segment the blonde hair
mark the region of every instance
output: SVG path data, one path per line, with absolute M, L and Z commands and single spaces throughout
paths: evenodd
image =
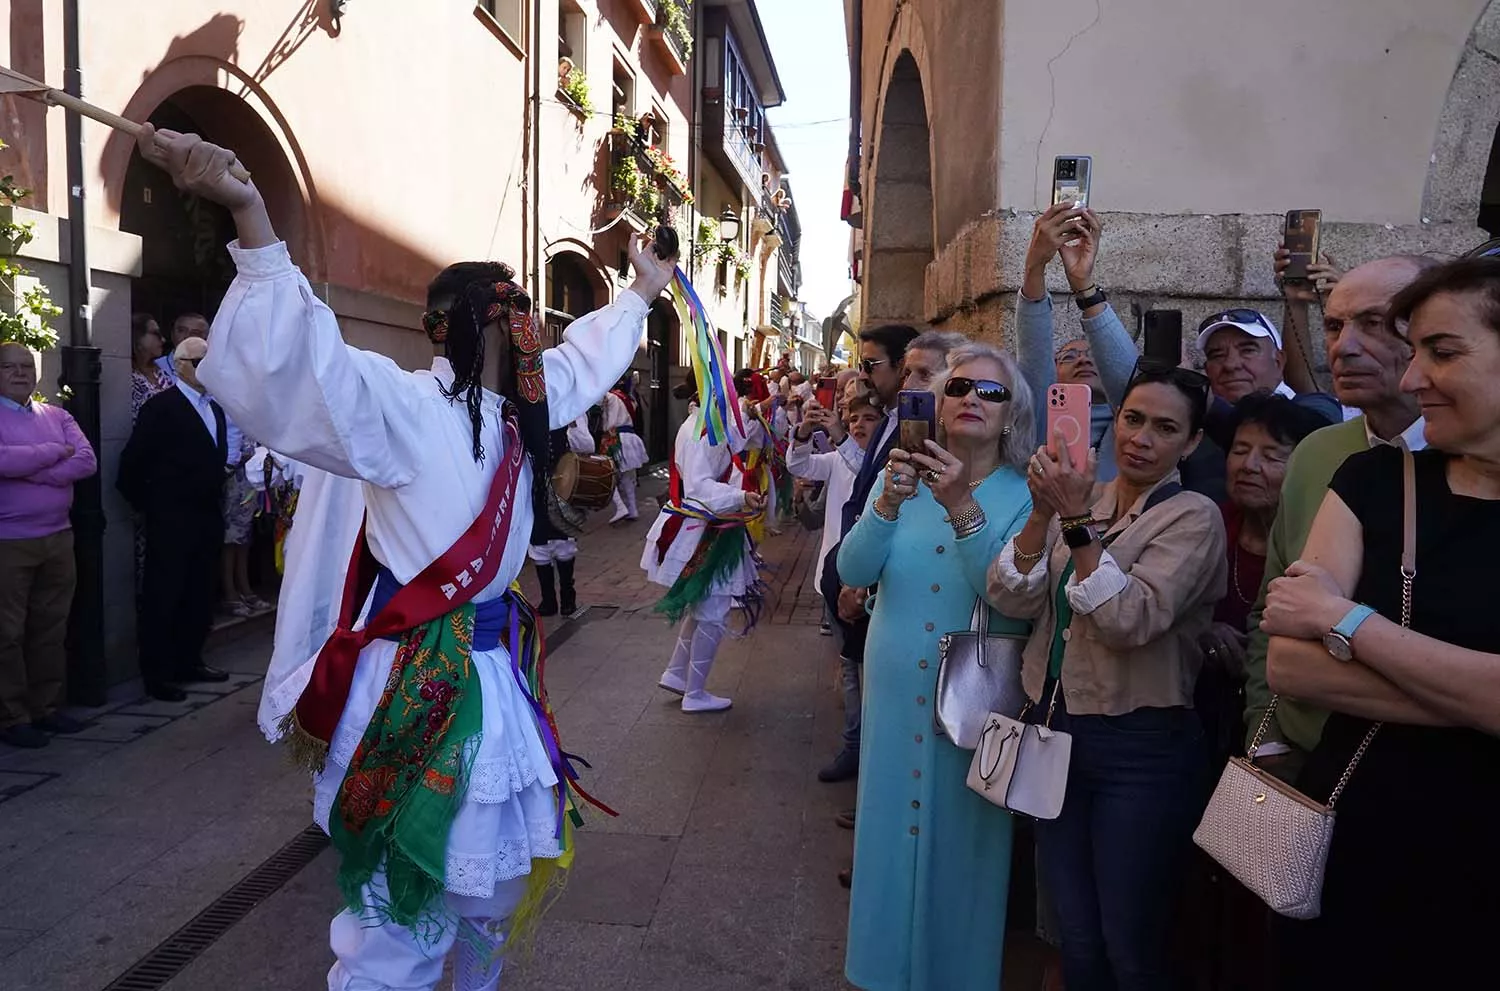
M 932 390 L 941 402 L 944 397 L 944 387 L 958 367 L 977 360 L 990 360 L 1000 367 L 1003 382 L 1011 391 L 1011 398 L 1005 405 L 1003 423 L 1005 428 L 1000 438 L 998 452 L 1000 464 L 1024 472 L 1026 464 L 1034 452 L 1036 427 L 1032 393 L 1015 360 L 1009 352 L 986 343 L 970 341 L 949 351 L 945 369 L 934 380 Z M 946 443 L 946 432 L 940 423 L 938 441 Z

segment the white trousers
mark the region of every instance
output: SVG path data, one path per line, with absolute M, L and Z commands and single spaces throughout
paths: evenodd
M 559 539 L 549 541 L 543 544 L 530 544 L 527 551 L 528 557 L 533 563 L 547 565 L 575 560 L 578 553 L 578 546 L 575 539 Z
M 345 908 L 330 924 L 330 945 L 337 959 L 328 976 L 328 991 L 431 991 L 442 977 L 445 959 L 456 948 L 453 991 L 497 991 L 503 964 L 503 953 L 510 917 L 525 895 L 529 878 L 524 876 L 498 884 L 490 899 L 445 894 L 443 928 L 436 938 L 428 941 L 406 927 L 377 920 L 367 911 L 358 915 Z M 366 887 L 365 904 L 379 904 L 387 899 L 386 878 L 382 869 Z

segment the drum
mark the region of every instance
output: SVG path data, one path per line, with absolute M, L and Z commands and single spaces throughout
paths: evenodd
M 609 456 L 583 455 L 567 452 L 558 459 L 553 478 L 553 488 L 558 498 L 576 510 L 595 511 L 609 505 L 615 490 L 615 464 Z

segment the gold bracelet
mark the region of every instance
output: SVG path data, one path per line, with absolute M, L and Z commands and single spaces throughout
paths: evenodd
M 976 520 L 984 515 L 982 507 L 976 502 L 972 507 L 959 514 L 952 516 L 945 516 L 944 521 L 952 525 L 956 530 L 971 524 Z
M 897 513 L 890 515 L 883 511 L 878 500 L 872 506 L 872 510 L 877 517 L 888 522 L 898 522 L 899 518 L 899 510 Z
M 1032 553 L 1027 553 L 1021 551 L 1018 543 L 1014 545 L 1013 560 L 1018 563 L 1030 563 L 1038 561 L 1044 556 L 1046 550 L 1045 543 L 1039 551 Z

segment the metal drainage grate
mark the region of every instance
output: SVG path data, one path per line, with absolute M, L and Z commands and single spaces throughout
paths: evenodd
M 103 991 L 157 991 L 169 982 L 205 950 L 329 846 L 329 840 L 319 827 L 311 825 L 252 871 L 193 919 L 134 964 L 106 987 Z

